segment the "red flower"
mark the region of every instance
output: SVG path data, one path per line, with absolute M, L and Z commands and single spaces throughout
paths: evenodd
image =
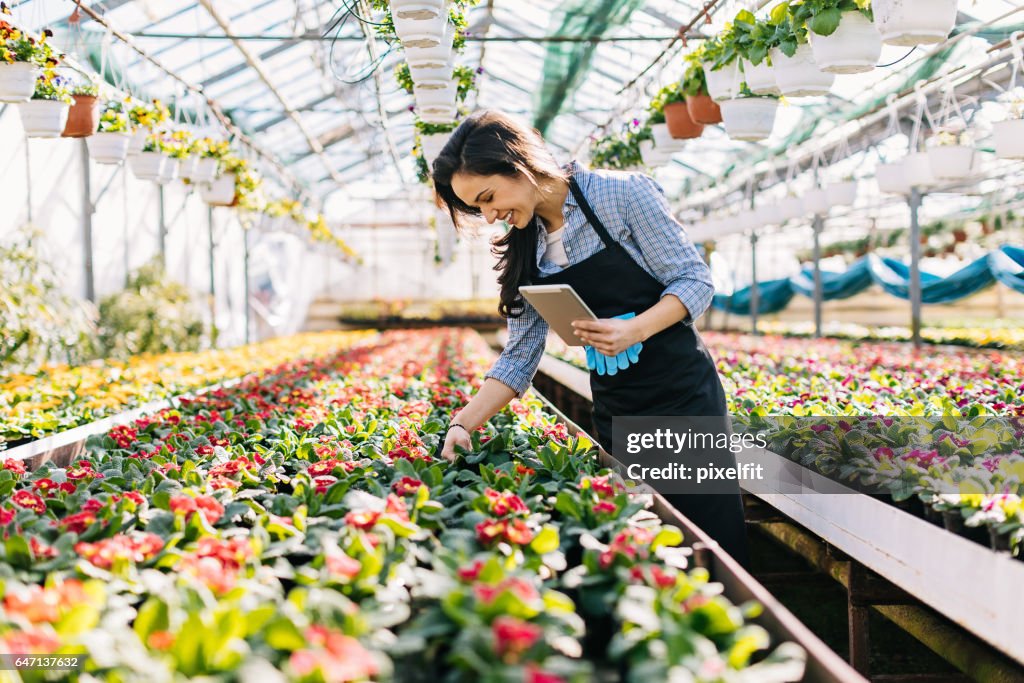
M 617 513 L 618 507 L 614 502 L 603 500 L 596 503 L 593 507 L 593 511 L 597 514 L 612 514 Z
M 615 497 L 617 486 L 612 482 L 609 475 L 584 478 L 581 483 L 583 489 L 590 488 L 600 497 L 602 498 Z
M 325 556 L 325 564 L 328 570 L 331 574 L 340 576 L 348 580 L 355 578 L 362 569 L 361 563 L 357 560 L 342 552 L 332 551 Z
M 493 515 L 500 517 L 510 514 L 529 514 L 529 509 L 520 497 L 508 491 L 499 492 L 487 487 L 484 493 L 489 503 Z
M 164 651 L 168 650 L 172 647 L 176 639 L 173 633 L 161 630 L 159 631 L 154 631 L 148 636 L 147 645 L 152 649 Z
M 125 561 L 135 563 L 145 562 L 155 556 L 164 546 L 164 540 L 159 536 L 152 533 L 145 533 L 132 536 L 121 534 L 93 543 L 80 542 L 75 545 L 75 552 L 94 565 L 104 569 L 109 569 L 118 561 Z
M 23 461 L 12 459 L 4 459 L 1 469 L 11 471 L 16 475 L 16 477 L 26 474 L 26 468 Z
M 215 499 L 209 496 L 200 495 L 193 498 L 185 494 L 178 494 L 171 497 L 169 504 L 170 510 L 177 515 L 182 514 L 187 522 L 195 512 L 199 512 L 209 525 L 214 525 L 221 518 L 224 512 L 224 507 Z
M 37 559 L 43 559 L 56 557 L 59 553 L 55 548 L 39 541 L 34 537 L 30 537 L 30 546 L 33 556 Z
M 536 474 L 535 469 L 517 463 L 515 470 L 515 474 L 517 475 L 517 479 L 522 476 L 531 476 Z
M 337 477 L 330 475 L 322 475 L 320 476 L 316 476 L 313 480 L 318 494 L 325 494 L 332 485 L 338 481 Z
M 14 493 L 12 497 L 12 502 L 17 505 L 23 508 L 32 510 L 40 514 L 45 513 L 46 509 L 45 501 L 37 495 L 27 490 L 19 490 Z
M 457 575 L 460 580 L 471 583 L 477 580 L 484 566 L 484 562 L 481 560 L 476 560 L 473 564 L 467 567 L 462 567 L 457 570 Z
M 540 626 L 523 621 L 513 617 L 503 615 L 496 618 L 492 624 L 492 631 L 496 653 L 507 663 L 514 663 L 519 661 L 520 657 L 540 640 L 543 631 Z
M 344 519 L 345 523 L 358 529 L 365 530 L 371 529 L 375 525 L 381 514 L 379 511 L 373 511 L 366 510 L 362 511 L 351 511 L 347 513 Z
M 47 632 L 36 630 L 29 631 L 13 631 L 8 633 L 0 638 L 0 643 L 5 651 L 28 654 L 50 654 L 56 651 L 61 645 L 60 639 L 55 635 Z
M 478 541 L 483 545 L 487 545 L 495 540 L 504 536 L 506 529 L 508 523 L 504 520 L 486 520 L 477 524 L 475 528 Z
M 525 545 L 530 543 L 534 536 L 533 532 L 524 521 L 520 519 L 516 519 L 508 524 L 505 533 L 505 537 L 508 542 L 518 545 Z
M 214 453 L 214 447 L 210 445 L 202 445 L 195 448 L 195 453 L 200 456 L 212 456 Z
M 419 487 L 424 485 L 422 481 L 408 476 L 403 476 L 401 479 L 393 483 L 392 487 L 398 495 L 404 496 L 409 495 L 417 494 Z
M 565 679 L 555 674 L 549 673 L 537 668 L 536 664 L 531 662 L 526 665 L 526 674 L 524 679 L 524 683 L 566 683 Z
M 60 527 L 67 531 L 80 534 L 85 532 L 97 519 L 95 514 L 91 512 L 86 511 L 70 515 L 60 521 Z
M 51 491 L 59 490 L 58 484 L 51 479 L 47 478 L 43 478 L 33 482 L 33 488 L 44 495 L 49 495 Z
M 13 521 L 16 513 L 13 509 L 4 508 L 0 508 L 0 526 L 5 526 Z

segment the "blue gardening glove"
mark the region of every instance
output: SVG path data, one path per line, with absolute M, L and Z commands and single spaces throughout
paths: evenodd
M 630 364 L 638 361 L 639 354 L 642 349 L 642 343 L 637 343 L 615 357 L 607 356 L 596 351 L 593 347 L 585 346 L 588 369 L 596 370 L 599 375 L 606 375 L 613 376 L 620 370 L 625 370 Z M 635 317 L 635 313 L 629 313 L 614 317 L 618 319 L 629 319 Z

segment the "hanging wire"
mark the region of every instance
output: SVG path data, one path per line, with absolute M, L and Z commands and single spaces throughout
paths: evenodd
M 371 21 L 357 12 L 358 0 L 342 0 L 342 5 L 332 14 L 322 35 L 325 38 L 330 37 L 329 62 L 329 67 L 333 76 L 338 80 L 348 85 L 358 85 L 372 78 L 387 56 L 395 49 L 394 45 L 389 44 L 389 49 L 382 54 L 376 59 L 365 65 L 353 75 L 339 73 L 336 68 L 335 53 L 336 46 L 340 38 L 342 30 L 350 18 L 354 18 L 362 24 L 376 28 L 385 24 Z

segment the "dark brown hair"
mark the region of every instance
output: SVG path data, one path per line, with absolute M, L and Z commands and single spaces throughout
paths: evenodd
M 486 176 L 499 175 L 509 177 L 523 176 L 537 188 L 541 180 L 566 179 L 565 174 L 547 149 L 539 132 L 499 111 L 483 110 L 468 117 L 455 130 L 433 164 L 432 173 L 437 199 L 449 212 L 456 227 L 460 227 L 460 217 L 469 215 L 480 216 L 480 210 L 464 203 L 452 190 L 451 179 L 458 173 Z M 505 318 L 522 316 L 525 305 L 518 291 L 520 285 L 527 284 L 533 275 L 538 226 L 535 219 L 525 228 L 511 228 L 506 235 L 495 241 L 491 251 L 499 258 L 495 268 L 499 273 L 500 296 L 499 313 Z

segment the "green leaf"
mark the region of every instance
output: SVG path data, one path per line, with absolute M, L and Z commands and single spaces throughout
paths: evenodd
M 169 629 L 169 612 L 166 603 L 156 598 L 149 598 L 139 609 L 133 628 L 143 643 L 147 642 L 150 635 L 155 631 L 161 631 Z
M 830 36 L 835 32 L 839 25 L 842 18 L 842 12 L 837 8 L 830 8 L 821 11 L 814 16 L 808 21 L 807 25 L 810 30 L 816 34 L 823 36 Z
M 559 545 L 559 535 L 557 529 L 551 525 L 545 525 L 530 544 L 530 548 L 535 552 L 542 555 L 552 552 L 558 549 Z

